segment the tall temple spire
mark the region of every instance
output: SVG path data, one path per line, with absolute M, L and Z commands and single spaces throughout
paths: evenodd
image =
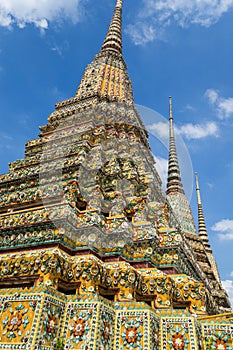
M 216 281 L 218 281 L 221 286 L 221 282 L 216 262 L 214 257 L 212 251 L 209 241 L 208 234 L 206 227 L 201 198 L 200 190 L 198 178 L 198 174 L 196 173 L 195 172 L 196 182 L 196 191 L 197 195 L 198 211 L 198 232 L 199 236 L 201 239 L 204 247 L 210 264 L 212 269 L 213 274 L 215 277 Z
M 199 235 L 202 240 L 203 244 L 206 249 L 211 250 L 209 242 L 208 235 L 206 227 L 204 215 L 203 210 L 201 197 L 199 183 L 198 179 L 198 175 L 199 174 L 195 173 L 196 181 L 196 188 L 198 207 L 198 231 Z
M 196 229 L 194 221 L 189 202 L 185 195 L 181 179 L 180 171 L 176 147 L 174 128 L 173 118 L 172 97 L 169 97 L 169 150 L 168 173 L 167 188 L 166 195 L 167 193 L 167 198 L 172 208 L 176 214 L 179 221 L 182 229 L 185 233 L 189 232 L 196 233 Z
M 122 53 L 122 0 L 117 0 L 114 13 L 111 22 L 105 39 L 103 45 L 101 49 L 102 52 L 110 50 L 116 52 L 116 53 L 121 55 Z
M 183 186 L 181 180 L 180 171 L 177 154 L 175 141 L 174 128 L 173 120 L 172 101 L 172 97 L 169 97 L 169 153 L 168 172 L 167 193 L 167 195 L 173 193 L 180 193 L 184 194 Z

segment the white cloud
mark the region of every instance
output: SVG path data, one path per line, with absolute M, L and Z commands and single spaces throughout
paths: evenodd
M 228 219 L 224 219 L 214 224 L 211 228 L 213 231 L 218 232 L 218 237 L 222 240 L 233 240 L 233 220 Z
M 66 40 L 61 43 L 57 44 L 58 43 L 53 43 L 51 47 L 51 51 L 55 52 L 56 53 L 60 56 L 62 57 L 64 52 L 68 50 L 69 46 L 69 44 L 67 40 Z
M 204 138 L 209 136 L 213 136 L 217 137 L 218 135 L 218 127 L 216 123 L 212 122 L 205 122 L 207 123 L 199 124 L 191 124 L 191 123 L 184 125 L 179 128 L 178 129 L 179 134 L 187 138 L 188 139 L 199 139 Z
M 155 167 L 162 181 L 162 186 L 164 190 L 166 187 L 167 182 L 168 168 L 168 160 L 164 158 L 158 156 L 154 156 L 155 162 Z
M 219 97 L 218 92 L 217 90 L 212 89 L 208 89 L 207 91 L 206 89 L 205 95 L 211 104 L 215 104 L 217 101 Z
M 176 22 L 179 26 L 183 27 L 195 24 L 208 27 L 217 22 L 223 14 L 229 11 L 233 6 L 233 0 L 143 0 L 143 6 L 138 16 L 137 22 L 134 26 L 137 31 L 137 44 L 145 44 L 147 37 L 147 41 L 153 40 L 151 36 L 143 36 L 143 27 L 145 24 L 149 27 L 153 28 L 155 31 L 169 26 L 172 22 Z M 135 37 L 131 35 L 132 39 L 136 44 Z M 141 43 L 138 38 L 142 39 Z
M 47 29 L 50 21 L 58 21 L 66 17 L 71 19 L 75 23 L 80 19 L 81 13 L 81 3 L 85 0 L 47 0 L 49 1 L 41 0 L 1 0 L 0 5 L 0 26 L 9 27 L 15 24 L 20 28 L 22 28 L 26 25 L 30 23 L 43 30 Z
M 199 139 L 211 136 L 213 136 L 217 137 L 218 135 L 218 127 L 216 123 L 210 121 L 202 124 L 190 124 L 192 123 L 185 124 L 179 127 L 175 127 L 175 132 L 181 136 L 183 136 L 188 139 Z M 147 130 L 157 137 L 159 139 L 163 140 L 167 140 L 169 136 L 169 124 L 167 123 L 159 122 L 147 126 Z
M 233 113 L 233 98 L 228 98 L 226 99 L 220 98 L 218 108 L 219 108 L 220 114 L 223 118 L 226 117 L 226 118 L 230 117 Z
M 135 24 L 132 24 L 128 25 L 125 31 L 131 38 L 135 45 L 144 45 L 149 42 L 153 41 L 159 36 L 157 31 L 154 27 L 153 25 L 139 21 Z
M 195 111 L 195 108 L 189 104 L 187 104 L 184 108 L 183 110 L 194 111 Z
M 233 0 L 143 0 L 145 6 L 141 13 L 141 16 L 155 15 L 158 14 L 158 19 L 163 21 L 167 21 L 173 19 L 178 22 L 179 25 L 183 26 L 194 23 L 195 24 L 199 24 L 203 26 L 209 26 L 212 24 L 217 22 L 222 15 L 230 10 L 233 6 Z
M 218 91 L 213 89 L 209 89 L 205 91 L 205 96 L 208 100 L 210 104 L 211 105 L 216 109 L 216 113 L 220 119 L 223 119 L 231 117 L 233 114 L 233 97 L 225 98 L 224 98 L 220 96 Z
M 150 132 L 159 139 L 166 140 L 168 140 L 169 136 L 169 124 L 166 122 L 157 122 L 159 123 L 150 124 L 152 125 L 147 125 L 147 130 Z
M 232 306 L 233 306 L 233 281 L 231 280 L 224 280 L 226 281 L 222 281 L 222 284 L 228 295 Z

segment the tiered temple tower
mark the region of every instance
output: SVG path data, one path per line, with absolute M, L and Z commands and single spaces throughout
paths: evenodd
M 25 157 L 10 164 L 9 173 L 0 176 L 0 349 L 83 349 L 87 350 L 160 349 L 190 350 L 205 349 L 232 349 L 233 320 L 227 295 L 222 287 L 209 243 L 199 193 L 199 185 L 197 189 L 199 210 L 199 232 L 196 231 L 191 211 L 182 186 L 175 143 L 171 100 L 170 105 L 170 146 L 167 196 L 163 193 L 148 142 L 147 131 L 134 105 L 132 87 L 122 55 L 122 0 L 117 0 L 112 20 L 102 48 L 86 69 L 76 94 L 73 98 L 56 104 L 55 111 L 48 117 L 48 124 L 40 128 L 41 132 L 38 138 L 27 143 Z
M 168 201 L 179 223 L 181 230 L 184 234 L 187 242 L 195 255 L 199 265 L 206 276 L 211 289 L 212 295 L 215 295 L 217 303 L 221 305 L 222 301 L 227 298 L 226 294 L 222 286 L 217 266 L 210 245 L 203 212 L 198 179 L 197 173 L 196 175 L 196 185 L 198 209 L 198 232 L 196 229 L 193 216 L 188 199 L 185 195 L 182 183 L 176 147 L 174 125 L 173 116 L 172 99 L 170 96 L 169 101 L 169 152 L 168 171 L 167 190 L 166 192 Z

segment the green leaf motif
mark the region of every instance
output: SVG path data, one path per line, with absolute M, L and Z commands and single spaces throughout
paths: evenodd
M 16 308 L 17 311 L 23 310 L 25 308 L 21 302 Z
M 9 319 L 8 314 L 5 319 L 2 321 L 3 325 L 3 328 L 5 328 L 7 324 Z
M 28 308 L 26 308 L 22 313 L 23 315 L 27 313 L 28 312 Z

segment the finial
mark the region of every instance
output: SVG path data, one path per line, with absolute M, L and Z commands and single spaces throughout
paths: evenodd
M 172 98 L 173 97 L 169 96 L 169 119 L 173 119 L 173 115 L 172 104 Z
M 123 0 L 117 0 L 116 7 L 118 7 L 122 9 L 123 4 Z
M 106 36 L 105 40 L 101 49 L 101 52 L 109 51 L 113 51 L 121 55 L 122 53 L 122 5 L 123 1 L 121 0 L 117 0 L 113 16 Z
M 174 132 L 173 117 L 173 111 L 172 98 L 173 97 L 169 96 L 169 129 L 170 141 L 173 137 L 174 139 Z
M 200 191 L 198 176 L 198 174 L 199 173 L 195 172 L 196 183 L 196 187 L 197 197 L 198 205 L 202 205 Z

